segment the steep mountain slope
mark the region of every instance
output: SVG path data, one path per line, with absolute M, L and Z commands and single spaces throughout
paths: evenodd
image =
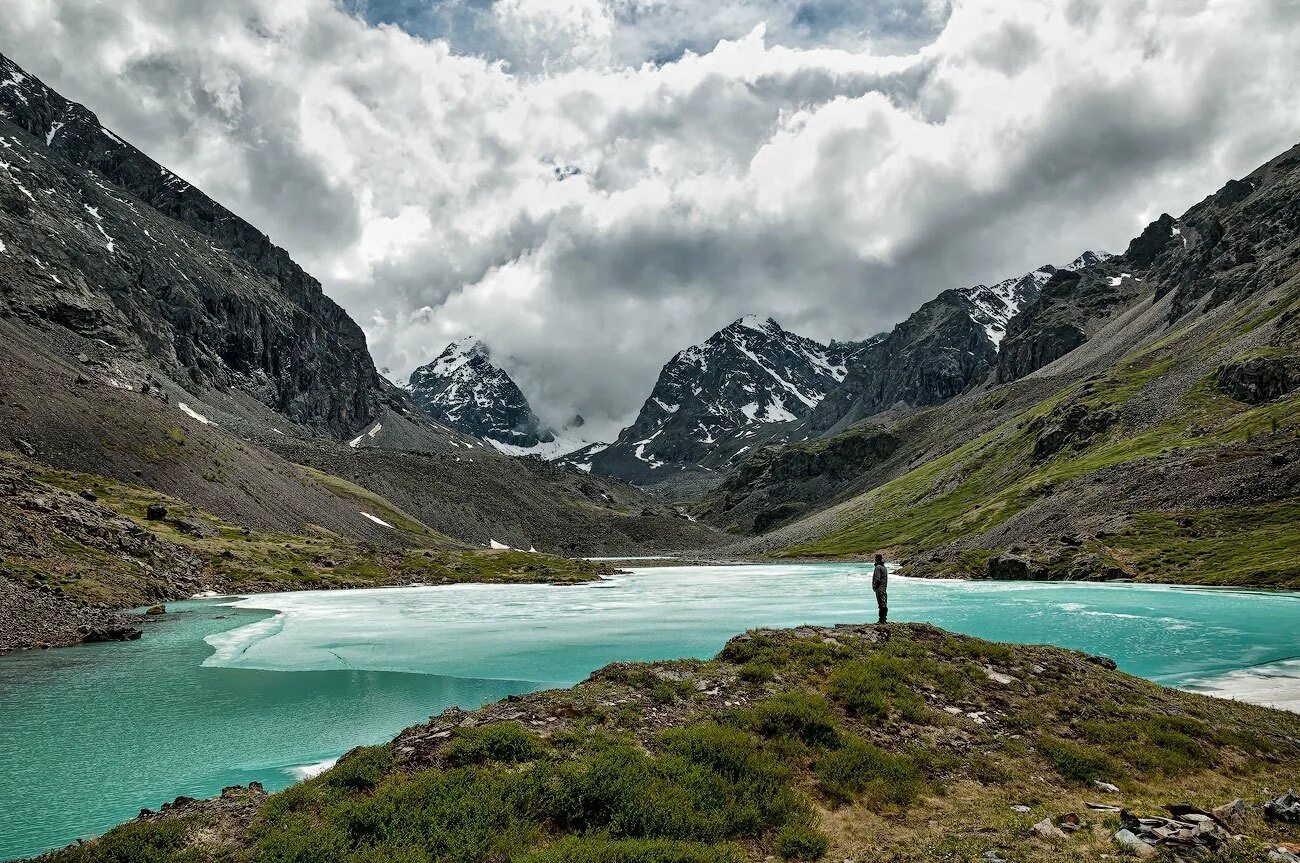
M 0 297 L 2 314 L 58 324 L 134 359 L 148 359 L 185 387 L 238 389 L 296 423 L 345 438 L 376 417 L 380 409 L 380 383 L 360 329 L 287 254 L 256 229 L 104 128 L 92 112 L 65 99 L 0 55 Z
M 857 346 L 845 343 L 830 348 L 782 329 L 775 321 L 747 315 L 719 331 L 704 342 L 679 352 L 663 367 L 656 384 L 633 424 L 622 431 L 614 443 L 598 452 L 574 454 L 576 458 L 589 461 L 592 471 L 641 484 L 682 482 L 681 473 L 691 473 L 707 484 L 711 481 L 707 474 L 725 466 L 742 452 L 781 435 L 785 425 L 807 415 L 846 374 L 845 360 Z
M 1010 322 L 997 369 L 990 381 L 943 405 L 884 425 L 901 444 L 867 471 L 857 496 L 748 545 L 799 555 L 863 555 L 882 550 L 906 557 L 917 574 L 1151 579 L 1296 586 L 1300 581 L 1294 550 L 1300 543 L 1300 428 L 1296 408 L 1300 363 L 1300 153 L 1298 146 L 1204 200 L 1177 220 L 1164 215 L 1132 242 L 1124 255 L 1050 278 L 1038 299 Z
M 441 422 L 479 438 L 520 448 L 529 448 L 554 440 L 554 435 L 543 427 L 524 395 L 510 376 L 492 362 L 488 346 L 473 337 L 466 337 L 452 343 L 433 361 L 413 371 L 405 388 L 414 403 Z
M 994 285 L 944 291 L 880 339 L 856 353 L 845 380 L 818 405 L 807 422 L 816 437 L 839 431 L 858 421 L 896 406 L 917 407 L 938 404 L 959 394 L 984 377 L 999 355 L 999 345 L 1019 312 L 1038 301 L 1041 289 L 1061 273 L 1069 274 L 1106 260 L 1111 256 L 1102 252 L 1086 251 L 1063 269 L 1048 264 L 1021 276 L 1007 279 Z

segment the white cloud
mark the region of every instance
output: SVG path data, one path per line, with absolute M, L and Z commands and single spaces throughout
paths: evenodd
M 636 410 L 667 357 L 746 311 L 766 314 L 815 337 L 859 337 L 896 321 L 940 290 L 1067 260 L 1084 247 L 1120 248 L 1161 210 L 1178 211 L 1300 139 L 1292 95 L 1300 85 L 1294 54 L 1300 13 L 1270 0 L 1039 0 L 944 3 L 704 2 L 700 0 L 497 0 L 480 56 L 466 56 L 464 39 L 424 41 L 392 26 L 372 27 L 323 0 L 176 2 L 172 0 L 11 0 L 0 24 L 0 50 L 98 113 L 107 124 L 271 234 L 366 326 L 377 363 L 403 373 L 438 354 L 452 337 L 475 332 L 491 344 L 547 419 L 580 412 L 607 428 Z

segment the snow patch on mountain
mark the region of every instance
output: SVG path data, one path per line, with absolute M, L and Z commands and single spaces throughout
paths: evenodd
M 995 347 L 999 345 L 1006 332 L 1006 326 L 1010 319 L 1036 299 L 1042 288 L 1058 269 L 1076 271 L 1105 261 L 1113 256 L 1109 253 L 1089 250 L 1084 252 L 1065 267 L 1058 268 L 1047 264 L 1021 276 L 1006 279 L 991 286 L 979 285 L 960 291 L 975 305 L 975 312 L 970 317 L 985 328 L 986 335 Z

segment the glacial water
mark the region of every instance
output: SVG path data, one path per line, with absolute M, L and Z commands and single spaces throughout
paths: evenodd
M 453 704 L 469 708 L 515 693 L 574 683 L 608 661 L 713 655 L 731 635 L 752 627 L 874 620 L 869 568 L 853 564 L 649 568 L 588 585 L 568 587 L 479 585 L 279 594 L 172 604 L 166 617 L 147 623 L 143 640 L 0 657 L 0 860 L 34 853 L 94 834 L 178 795 L 205 796 L 255 779 L 276 790 L 324 766 L 351 746 L 382 741 Z M 892 618 L 927 621 L 953 630 L 1005 641 L 1048 642 L 1112 656 L 1125 671 L 1173 685 L 1300 709 L 1300 594 L 1128 585 L 956 582 L 894 578 L 891 583 Z

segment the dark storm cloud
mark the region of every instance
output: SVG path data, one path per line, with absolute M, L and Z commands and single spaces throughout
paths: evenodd
M 1184 0 L 889 2 L 765 0 L 461 0 L 457 2 L 192 0 L 11 0 L 0 20 L 0 49 L 72 97 L 89 104 L 114 129 L 264 229 L 304 264 L 367 330 L 377 362 L 401 374 L 436 355 L 450 339 L 474 332 L 492 345 L 545 417 L 559 421 L 578 411 L 606 432 L 636 410 L 664 360 L 742 314 L 756 312 L 816 338 L 859 338 L 892 325 L 939 291 L 1067 262 L 1086 247 L 1118 250 L 1161 210 L 1177 212 L 1300 139 L 1291 95 L 1300 85 L 1294 50 L 1300 11 L 1278 0 Z

